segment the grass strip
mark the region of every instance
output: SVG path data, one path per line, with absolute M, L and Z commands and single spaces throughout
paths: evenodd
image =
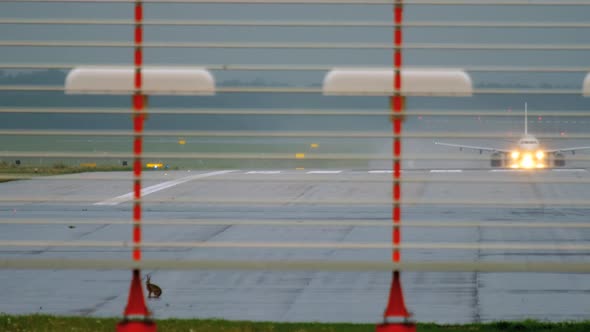
M 271 332 L 362 332 L 375 331 L 375 324 L 321 323 L 285 323 L 192 319 L 162 319 L 156 321 L 159 332 Z M 0 331 L 13 332 L 61 332 L 65 331 L 88 332 L 115 331 L 115 326 L 121 318 L 67 317 L 35 314 L 31 315 L 14 315 L 0 314 Z M 425 323 L 418 324 L 417 330 L 421 332 L 460 332 L 464 331 L 495 332 L 505 331 L 514 332 L 575 332 L 590 331 L 590 321 L 584 322 L 563 322 L 553 323 L 528 320 L 519 322 L 498 322 L 482 324 L 444 325 Z
M 132 171 L 132 167 L 112 166 L 99 166 L 93 167 L 73 166 L 69 166 L 59 163 L 49 166 L 43 166 L 37 167 L 25 166 L 19 167 L 0 162 L 0 183 L 18 180 L 22 180 L 31 179 L 40 176 L 60 175 L 87 172 L 98 172 L 121 171 Z

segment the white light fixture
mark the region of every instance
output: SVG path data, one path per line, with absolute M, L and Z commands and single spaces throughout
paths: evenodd
M 142 72 L 142 94 L 147 95 L 215 95 L 215 80 L 208 70 L 197 67 L 143 67 Z M 135 70 L 133 66 L 121 67 L 109 67 L 89 66 L 73 68 L 68 74 L 65 83 L 65 93 L 70 94 L 116 94 L 130 95 L 134 93 L 134 86 Z
M 323 90 L 324 95 L 377 96 L 390 96 L 394 94 L 393 84 L 394 72 L 393 68 L 334 68 L 324 77 Z M 402 83 L 401 93 L 405 96 L 471 96 L 473 92 L 471 77 L 462 69 L 401 69 Z
M 583 83 L 583 87 L 582 89 L 583 95 L 587 97 L 590 96 L 590 73 L 588 73 L 585 78 Z

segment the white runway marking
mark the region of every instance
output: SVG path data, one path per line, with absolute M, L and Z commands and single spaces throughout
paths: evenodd
M 463 170 L 430 170 L 430 173 L 459 173 L 463 172 Z
M 225 174 L 235 171 L 231 170 L 225 170 L 223 171 L 219 171 L 194 175 L 178 179 L 165 182 L 159 184 L 144 188 L 140 191 L 142 196 L 146 196 L 155 192 L 170 188 L 174 186 L 194 180 L 202 178 Z M 94 205 L 104 205 L 113 206 L 128 201 L 133 200 L 134 194 L 135 193 L 131 192 L 126 194 L 119 196 L 100 202 L 95 203 Z
M 342 170 L 335 170 L 331 171 L 308 171 L 307 174 L 337 174 L 342 173 Z
M 587 170 L 585 169 L 552 169 L 552 171 L 561 172 L 587 172 Z
M 392 174 L 393 172 L 393 170 L 372 170 L 367 173 L 374 174 Z
M 246 174 L 279 174 L 282 172 L 280 171 L 248 171 L 250 172 L 246 172 Z

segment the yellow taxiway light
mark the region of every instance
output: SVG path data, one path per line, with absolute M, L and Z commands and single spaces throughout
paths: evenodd
M 184 139 L 179 139 L 178 142 L 179 145 L 184 145 L 186 144 L 186 140 Z
M 146 166 L 148 168 L 158 169 L 163 167 L 163 164 L 161 163 L 147 163 Z
M 511 158 L 514 159 L 518 159 L 520 155 L 520 152 L 518 151 L 513 151 L 511 154 Z
M 311 143 L 310 146 L 312 149 L 315 149 L 319 147 L 319 144 L 317 143 Z
M 296 159 L 303 159 L 305 158 L 305 154 L 303 153 L 296 153 L 295 156 Z
M 537 151 L 536 153 L 536 157 L 538 160 L 542 160 L 545 156 L 545 153 L 542 151 Z

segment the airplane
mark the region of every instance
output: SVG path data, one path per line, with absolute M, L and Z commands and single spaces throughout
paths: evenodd
M 524 133 L 516 144 L 516 148 L 512 149 L 507 149 L 454 144 L 439 142 L 434 142 L 434 144 L 454 147 L 458 147 L 461 151 L 464 149 L 480 151 L 480 155 L 484 151 L 491 152 L 491 168 L 497 168 L 528 169 L 542 169 L 548 167 L 561 167 L 565 166 L 565 161 L 564 152 L 570 152 L 574 155 L 577 150 L 589 150 L 590 146 L 575 147 L 555 149 L 542 149 L 538 139 L 533 135 L 528 132 L 527 107 L 527 103 L 525 103 L 525 110 Z

